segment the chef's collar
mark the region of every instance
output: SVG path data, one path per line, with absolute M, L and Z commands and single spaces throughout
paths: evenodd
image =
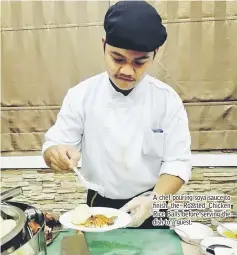
M 125 96 L 127 96 L 134 88 L 129 89 L 127 90 L 123 90 L 119 88 L 113 83 L 111 79 L 109 79 L 111 84 L 116 91 L 121 93 Z
M 117 104 L 119 101 L 119 104 L 131 104 L 135 103 L 133 102 L 139 100 L 139 98 L 143 97 L 145 88 L 143 80 L 144 80 L 144 76 L 131 90 L 130 88 L 127 96 L 125 96 L 116 90 L 120 90 L 117 86 L 117 88 L 114 88 L 114 87 L 110 81 L 110 76 L 109 78 L 108 72 L 105 72 L 106 80 L 106 82 L 109 94 L 110 94 L 109 97 L 111 101 L 111 102 Z M 114 86 L 116 87 L 116 85 Z

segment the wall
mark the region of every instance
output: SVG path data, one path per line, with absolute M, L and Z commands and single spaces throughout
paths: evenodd
M 29 203 L 44 211 L 50 211 L 59 214 L 74 208 L 80 203 L 86 203 L 86 196 L 87 192 L 85 188 L 81 186 L 76 177 L 72 172 L 68 173 L 67 172 L 55 173 L 51 170 L 47 169 L 29 169 L 23 170 L 21 169 L 11 170 L 2 170 L 1 181 L 2 191 L 18 185 L 22 187 L 24 193 L 14 200 L 22 202 Z M 236 221 L 237 217 L 237 167 L 230 167 L 228 168 L 194 168 L 193 173 L 192 180 L 176 194 L 191 194 L 195 195 L 200 194 L 200 195 L 215 194 L 213 195 L 222 194 L 227 194 L 231 196 L 231 203 L 233 207 L 231 211 L 236 217 L 221 219 L 224 221 Z M 200 219 L 194 218 L 193 220 L 205 222 L 209 224 L 211 220 L 206 218 Z
M 1 144 L 2 152 L 15 154 L 19 153 L 40 152 L 45 132 L 55 121 L 63 99 L 68 89 L 83 80 L 104 70 L 101 38 L 104 34 L 103 27 L 104 15 L 108 8 L 114 1 L 4 1 L 2 5 L 2 26 L 1 30 L 2 40 L 2 140 Z M 168 40 L 158 53 L 154 64 L 149 73 L 170 85 L 178 92 L 185 104 L 190 122 L 190 127 L 192 138 L 192 150 L 232 150 L 237 148 L 237 99 L 237 77 L 236 73 L 237 59 L 237 1 L 150 1 L 160 13 L 168 32 Z

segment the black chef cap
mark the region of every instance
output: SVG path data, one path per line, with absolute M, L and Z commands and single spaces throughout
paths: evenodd
M 146 52 L 153 51 L 163 45 L 167 37 L 166 28 L 162 25 L 162 21 L 160 16 L 154 7 L 153 7 L 145 1 L 119 1 L 114 5 L 109 8 L 105 16 L 104 23 L 104 27 L 106 34 L 106 42 L 112 46 L 127 49 Z

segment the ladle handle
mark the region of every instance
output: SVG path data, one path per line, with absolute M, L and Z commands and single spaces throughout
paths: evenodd
M 23 187 L 18 186 L 20 187 L 17 187 L 1 192 L 1 202 L 3 202 L 11 199 L 23 193 L 22 188 Z

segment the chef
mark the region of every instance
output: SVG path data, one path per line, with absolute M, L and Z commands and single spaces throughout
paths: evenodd
M 152 207 L 154 194 L 158 200 L 163 194 L 175 194 L 191 178 L 191 157 L 190 146 L 191 142 L 187 115 L 181 99 L 175 91 L 170 86 L 147 74 L 160 47 L 165 43 L 167 36 L 166 30 L 157 11 L 145 1 L 120 1 L 109 8 L 105 16 L 104 25 L 106 36 L 102 39 L 106 72 L 96 75 L 81 82 L 68 90 L 63 102 L 55 123 L 46 133 L 42 151 L 45 162 L 51 168 L 57 171 L 70 170 L 82 159 L 81 173 L 88 181 L 102 186 L 100 191 L 88 190 L 87 201 L 88 206 L 97 206 L 117 208 L 131 214 L 132 220 L 128 227 L 135 228 L 169 228 L 165 225 L 154 225 Z

